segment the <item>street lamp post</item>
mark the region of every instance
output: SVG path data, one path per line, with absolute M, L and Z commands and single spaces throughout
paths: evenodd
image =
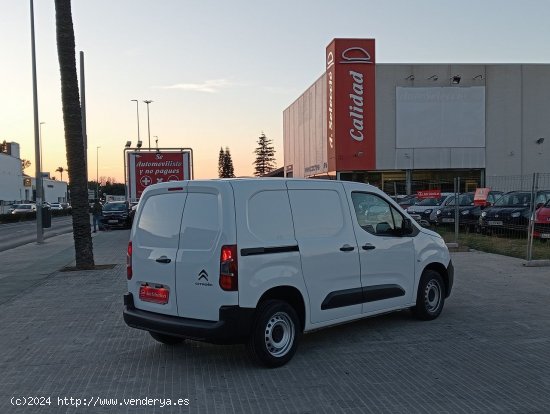
M 130 101 L 136 102 L 136 106 L 137 120 L 138 140 L 139 141 L 140 139 L 140 135 L 139 118 L 139 101 L 136 99 L 134 99 Z
M 41 169 L 44 169 L 43 159 L 42 155 L 43 151 L 43 148 L 41 139 L 42 135 L 41 131 L 42 129 L 42 125 L 46 123 L 47 122 L 40 122 L 39 136 L 40 152 L 40 159 Z
M 144 100 L 143 102 L 147 104 L 147 111 L 148 129 L 148 146 L 149 150 L 151 149 L 150 136 L 150 128 L 149 111 L 149 104 L 153 102 L 152 100 Z
M 33 92 L 34 126 L 35 156 L 35 171 L 36 195 L 35 199 L 36 203 L 36 212 L 37 218 L 36 222 L 37 228 L 37 243 L 41 244 L 44 240 L 43 235 L 44 233 L 42 224 L 42 184 L 40 152 L 39 125 L 38 107 L 37 86 L 35 42 L 34 19 L 34 9 L 33 0 L 30 0 L 30 13 L 31 35 L 31 46 L 32 68 Z
M 98 163 L 99 165 L 98 158 L 98 149 L 102 147 L 98 146 L 96 148 L 96 200 L 99 200 L 99 190 L 98 171 Z

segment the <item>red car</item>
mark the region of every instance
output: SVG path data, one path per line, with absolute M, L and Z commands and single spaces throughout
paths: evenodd
M 535 221 L 533 237 L 538 238 L 542 241 L 550 240 L 550 199 L 544 205 L 535 211 Z

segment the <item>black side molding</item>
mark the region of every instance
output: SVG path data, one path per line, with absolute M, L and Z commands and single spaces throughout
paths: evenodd
M 248 256 L 266 254 L 282 253 L 291 252 L 299 252 L 299 245 L 292 245 L 290 246 L 265 247 L 247 248 L 241 249 L 241 256 Z
M 341 290 L 329 293 L 321 304 L 321 310 L 331 309 L 359 304 L 403 296 L 405 295 L 405 290 L 398 285 L 386 284 L 366 287 Z

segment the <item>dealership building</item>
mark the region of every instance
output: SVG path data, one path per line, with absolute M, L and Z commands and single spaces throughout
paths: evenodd
M 550 65 L 542 64 L 376 64 L 374 39 L 335 39 L 326 47 L 326 71 L 294 102 L 283 112 L 284 138 L 284 168 L 286 177 L 330 178 L 366 182 L 376 185 L 391 194 L 409 194 L 422 189 L 439 188 L 444 191 L 452 190 L 454 177 L 461 177 L 461 191 L 469 191 L 491 182 L 492 177 L 526 176 L 535 173 L 550 173 Z

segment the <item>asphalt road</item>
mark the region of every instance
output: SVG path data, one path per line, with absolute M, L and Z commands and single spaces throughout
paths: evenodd
M 8 250 L 29 243 L 36 242 L 36 220 L 13 223 L 0 224 L 0 251 Z M 44 238 L 46 239 L 60 234 L 72 232 L 72 219 L 71 215 L 66 217 L 56 217 L 52 218 L 52 224 L 51 228 L 44 229 Z

